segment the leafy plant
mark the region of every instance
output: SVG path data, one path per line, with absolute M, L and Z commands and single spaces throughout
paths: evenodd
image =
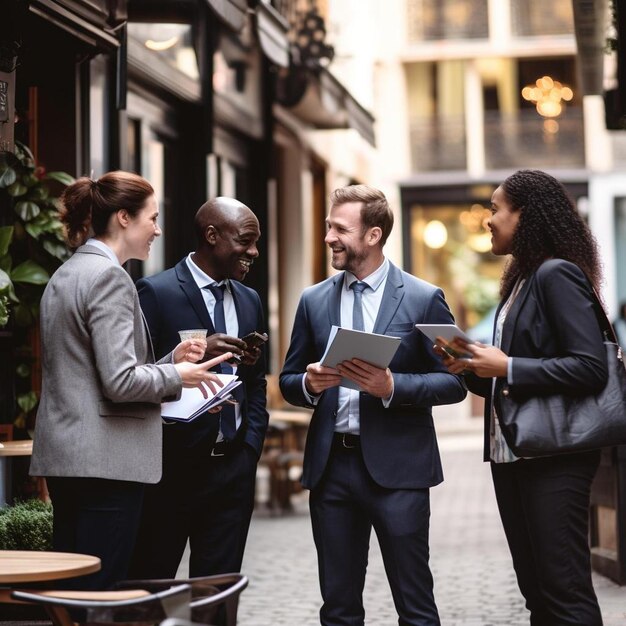
M 70 175 L 62 172 L 45 172 L 43 168 L 37 167 L 31 151 L 24 145 L 16 142 L 15 153 L 0 153 L 0 282 L 0 328 L 11 326 L 18 341 L 16 352 L 18 387 L 22 388 L 17 397 L 19 412 L 15 421 L 16 426 L 24 428 L 26 415 L 36 406 L 38 399 L 35 391 L 30 388 L 32 356 L 28 331 L 38 323 L 39 305 L 43 290 L 51 274 L 69 255 L 63 236 L 63 227 L 58 216 L 58 196 L 52 193 L 51 186 L 65 186 L 75 181 Z
M 616 0 L 609 0 L 609 7 L 610 21 L 608 29 L 608 33 L 606 38 L 604 51 L 608 54 L 618 51 L 618 10 Z
M 50 550 L 52 545 L 53 510 L 52 504 L 34 499 L 0 508 L 0 549 L 9 550 Z

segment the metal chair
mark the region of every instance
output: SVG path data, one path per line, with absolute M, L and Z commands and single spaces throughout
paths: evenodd
M 207 625 L 213 624 L 218 619 L 227 626 L 236 626 L 239 598 L 240 594 L 247 586 L 249 582 L 248 578 L 239 572 L 186 579 L 171 579 L 137 580 L 125 581 L 115 586 L 119 589 L 140 588 L 153 592 L 167 588 L 178 583 L 189 584 L 191 588 L 191 621 Z
M 155 593 L 150 593 L 146 590 L 138 589 L 119 591 L 13 591 L 10 596 L 15 600 L 44 606 L 54 626 L 75 626 L 76 623 L 84 625 L 101 624 L 117 624 L 132 623 L 133 626 L 158 624 L 169 617 L 184 619 L 190 619 L 191 586 L 187 584 L 180 584 Z
M 206 626 L 203 624 L 201 624 L 184 619 L 178 618 L 168 618 L 161 622 L 158 626 Z

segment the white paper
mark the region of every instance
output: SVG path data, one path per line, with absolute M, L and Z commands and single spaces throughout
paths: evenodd
M 224 402 L 235 388 L 241 384 L 241 382 L 236 375 L 218 373 L 216 376 L 223 382 L 223 386 L 218 388 L 215 394 L 207 385 L 202 384 L 208 395 L 206 399 L 198 387 L 189 388 L 183 388 L 181 398 L 176 401 L 162 403 L 161 408 L 161 414 L 163 418 L 186 422 L 191 421 L 208 410 Z
M 389 336 L 343 328 L 333 325 L 329 337 L 324 354 L 320 360 L 321 365 L 334 368 L 343 361 L 355 358 L 368 362 L 377 367 L 387 368 L 402 341 L 400 337 Z M 340 386 L 356 389 L 360 389 L 356 383 L 346 378 L 342 378 Z

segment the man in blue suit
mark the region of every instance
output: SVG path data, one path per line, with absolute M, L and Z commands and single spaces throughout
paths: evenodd
M 333 191 L 325 241 L 332 252 L 332 266 L 342 272 L 304 291 L 297 310 L 290 345 L 279 383 L 284 397 L 294 405 L 314 408 L 305 449 L 303 483 L 310 491 L 310 507 L 323 601 L 320 616 L 323 626 L 362 626 L 365 616 L 362 599 L 372 525 L 377 534 L 400 625 L 435 625 L 440 623 L 433 595 L 433 581 L 429 566 L 429 488 L 444 480 L 430 407 L 460 401 L 467 395 L 463 382 L 443 368 L 428 339 L 415 328 L 415 323 L 454 323 L 441 290 L 398 269 L 384 257 L 383 247 L 393 227 L 393 214 L 382 192 L 364 185 L 353 185 Z M 345 361 L 335 369 L 319 365 L 332 325 L 401 337 L 401 343 L 388 369 L 379 368 L 360 360 Z M 360 391 L 338 386 L 344 376 L 358 383 Z
M 235 407 L 225 406 L 219 413 L 202 415 L 190 423 L 163 424 L 163 479 L 146 492 L 140 529 L 130 575 L 134 578 L 174 578 L 188 539 L 191 547 L 190 572 L 192 577 L 240 571 L 253 506 L 256 469 L 267 426 L 265 363 L 265 351 L 247 344 L 240 338 L 254 331 L 263 331 L 264 323 L 261 302 L 257 292 L 241 284 L 258 255 L 257 242 L 260 236 L 259 222 L 251 210 L 236 199 L 219 197 L 204 204 L 197 212 L 194 223 L 199 246 L 173 268 L 151 277 L 139 280 L 137 284 L 141 305 L 149 327 L 155 354 L 166 355 L 179 341 L 178 330 L 208 328 L 206 357 L 230 351 L 243 358 L 233 370 L 243 382 L 233 393 L 238 403 Z

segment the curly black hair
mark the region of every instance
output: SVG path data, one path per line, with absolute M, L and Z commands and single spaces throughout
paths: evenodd
M 520 217 L 513 237 L 512 248 L 512 258 L 506 267 L 501 282 L 501 296 L 507 298 L 518 278 L 530 276 L 547 258 L 560 258 L 576 264 L 581 268 L 595 289 L 599 291 L 602 275 L 597 243 L 589 228 L 576 209 L 574 203 L 561 183 L 552 176 L 540 170 L 520 170 L 507 178 L 501 186 L 505 196 L 514 211 L 520 211 Z

